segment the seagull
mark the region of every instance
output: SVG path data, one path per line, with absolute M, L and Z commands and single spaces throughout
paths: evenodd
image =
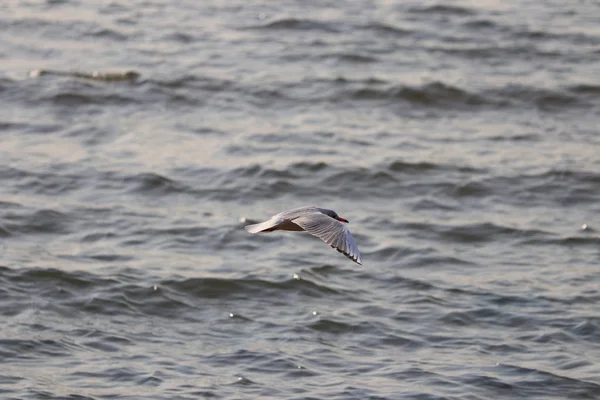
M 313 206 L 304 206 L 279 213 L 264 222 L 245 226 L 246 230 L 251 233 L 271 232 L 276 230 L 297 231 L 306 231 L 322 240 L 336 250 L 360 265 L 362 265 L 360 253 L 353 237 L 348 229 L 343 223 L 349 223 L 349 221 L 339 216 L 335 211 Z

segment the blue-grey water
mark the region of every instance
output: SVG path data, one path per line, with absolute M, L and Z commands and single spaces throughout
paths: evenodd
M 600 399 L 600 3 L 593 1 L 264 1 L 250 2 L 192 1 L 14 0 L 0 3 L 0 396 L 5 399 Z M 361 267 L 306 233 L 247 234 L 243 220 L 262 220 L 273 214 L 302 204 L 331 208 L 347 219 L 363 256 Z M 90 72 L 135 70 L 142 75 L 137 81 L 109 82 L 59 75 L 27 76 L 34 69 Z

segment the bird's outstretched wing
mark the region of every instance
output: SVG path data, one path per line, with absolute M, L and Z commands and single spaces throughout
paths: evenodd
M 299 226 L 306 231 L 322 240 L 338 251 L 357 263 L 362 265 L 360 253 L 352 235 L 344 224 L 322 213 L 312 213 L 296 218 L 291 221 Z

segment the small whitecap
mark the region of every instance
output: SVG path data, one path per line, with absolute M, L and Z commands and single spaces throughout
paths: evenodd
M 158 290 L 158 286 L 157 285 L 153 285 L 153 290 L 156 291 Z
M 293 275 L 293 279 L 299 280 L 300 278 L 298 274 L 294 273 Z
M 317 315 L 318 314 L 316 310 L 314 310 L 313 312 L 312 310 L 312 315 Z

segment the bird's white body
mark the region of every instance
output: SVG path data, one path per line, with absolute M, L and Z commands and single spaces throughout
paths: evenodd
M 277 230 L 298 231 L 305 231 L 319 238 L 336 250 L 359 264 L 362 264 L 360 253 L 352 235 L 343 223 L 348 221 L 338 216 L 336 212 L 331 210 L 310 206 L 305 206 L 282 212 L 273 216 L 269 220 L 256 224 L 248 225 L 244 228 L 249 232 L 254 233 L 269 232 Z

